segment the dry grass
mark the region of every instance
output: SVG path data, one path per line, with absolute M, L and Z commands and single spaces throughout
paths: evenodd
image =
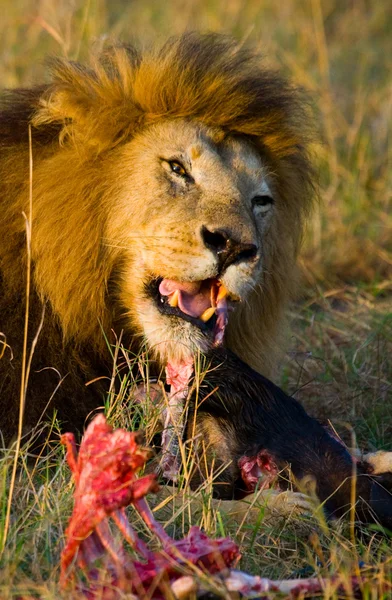
M 380 591 L 385 582 L 392 582 L 392 558 L 388 536 L 379 535 L 375 526 L 361 527 L 354 536 L 348 520 L 327 524 L 317 508 L 315 514 L 303 514 L 293 511 L 284 517 L 272 516 L 261 499 L 256 521 L 249 505 L 249 518 L 234 519 L 224 503 L 212 504 L 210 480 L 196 492 L 190 492 L 186 473 L 180 481 L 181 490 L 174 488 L 156 499 L 150 498 L 159 519 L 173 537 L 183 537 L 191 524 L 199 524 L 212 536 L 230 535 L 239 545 L 243 556 L 240 566 L 243 570 L 266 577 L 280 579 L 318 575 L 327 578 L 338 573 L 347 587 L 347 594 L 336 593 L 334 586 L 325 590 L 322 599 L 353 598 L 348 577 L 365 565 L 371 580 L 363 597 L 371 599 L 389 598 Z M 285 387 L 300 389 L 297 395 L 315 412 L 322 411 L 337 416 L 331 421 L 343 435 L 345 421 L 353 422 L 361 444 L 372 449 L 390 441 L 391 415 L 385 423 L 385 395 L 392 385 L 391 370 L 380 348 L 386 348 L 392 341 L 392 326 L 388 328 L 380 313 L 374 309 L 364 317 L 350 306 L 336 310 L 325 305 L 315 316 L 305 307 L 296 313 L 295 342 L 282 376 Z M 63 449 L 53 441 L 48 453 L 28 465 L 25 447 L 19 453 L 19 466 L 13 498 L 10 527 L 0 569 L 0 598 L 34 598 L 51 599 L 58 595 L 59 557 L 64 541 L 64 532 L 72 507 L 72 486 L 70 474 L 64 460 Z M 157 414 L 152 403 L 143 413 L 137 408 L 134 413 L 124 410 L 138 385 L 145 380 L 146 363 L 141 359 L 140 379 L 135 380 L 123 369 L 115 375 L 121 378 L 121 394 L 108 398 L 106 409 L 109 420 L 116 426 L 145 429 L 151 436 Z M 4 532 L 4 518 L 15 449 L 6 452 L 0 462 L 0 533 Z M 130 519 L 152 546 L 157 542 L 130 508 Z M 320 398 L 332 399 L 327 410 Z M 366 357 L 359 357 L 363 347 L 369 348 Z M 120 364 L 125 360 L 121 351 L 117 355 Z M 354 331 L 355 343 L 349 337 L 349 330 Z M 359 399 L 359 390 L 367 397 Z M 363 377 L 367 386 L 363 390 Z
M 390 402 L 392 391 L 392 305 L 390 299 L 381 302 L 368 293 L 345 289 L 334 294 L 330 292 L 306 304 L 297 307 L 297 311 L 292 315 L 294 320 L 291 352 L 282 372 L 282 385 L 297 397 L 312 414 L 322 419 L 330 418 L 346 440 L 349 432 L 344 435 L 342 429 L 347 429 L 348 422 L 354 428 L 360 447 L 370 452 L 380 448 L 392 451 L 392 406 Z
M 181 0 L 177 2 L 108 0 L 2 0 L 0 24 L 0 80 L 3 86 L 27 85 L 44 77 L 43 59 L 47 54 L 60 53 L 74 58 L 86 56 L 91 40 L 98 45 L 109 37 L 146 42 L 194 28 L 228 32 L 262 47 L 267 63 L 282 70 L 312 92 L 322 144 L 314 148 L 315 160 L 320 169 L 321 205 L 311 224 L 302 257 L 307 291 L 293 312 L 294 325 L 288 358 L 282 369 L 281 384 L 321 418 L 331 418 L 339 432 L 350 441 L 349 422 L 363 449 L 392 448 L 392 409 L 390 405 L 392 380 L 392 303 L 390 297 L 392 286 L 391 139 L 392 87 L 390 76 L 392 49 L 392 4 L 377 0 L 309 0 L 257 1 L 241 0 Z M 392 555 L 389 541 L 367 528 L 353 541 L 344 524 L 326 528 L 308 517 L 292 517 L 289 522 L 267 521 L 261 509 L 259 526 L 235 525 L 223 511 L 215 515 L 210 507 L 208 490 L 203 492 L 204 506 L 192 515 L 186 506 L 175 515 L 162 512 L 162 518 L 178 536 L 188 527 L 189 519 L 204 526 L 212 535 L 232 534 L 240 544 L 243 553 L 242 568 L 271 578 L 307 574 L 349 573 L 354 571 L 360 560 L 374 567 L 379 582 L 391 578 Z M 6 549 L 0 564 L 0 598 L 32 597 L 57 598 L 58 558 L 63 542 L 64 528 L 71 509 L 71 484 L 61 449 L 56 448 L 32 468 L 25 467 L 26 452 L 21 452 Z M 9 450 L 0 461 L 0 534 L 3 530 L 13 455 Z M 363 597 L 371 599 L 382 598 L 376 579 Z M 336 598 L 333 590 L 326 590 L 323 598 Z M 144 425 L 150 425 L 155 416 L 152 412 Z

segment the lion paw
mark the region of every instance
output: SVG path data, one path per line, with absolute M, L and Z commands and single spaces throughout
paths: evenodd
M 364 462 L 371 466 L 373 475 L 383 474 L 388 472 L 392 472 L 392 452 L 380 451 L 366 454 L 362 457 Z
M 266 508 L 271 512 L 277 513 L 282 516 L 288 516 L 293 514 L 312 513 L 314 510 L 314 503 L 311 497 L 303 493 L 290 491 L 286 491 L 282 492 L 274 492 L 274 494 L 266 498 Z

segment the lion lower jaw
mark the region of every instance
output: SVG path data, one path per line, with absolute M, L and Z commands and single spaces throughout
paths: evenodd
M 199 352 L 206 353 L 212 348 L 214 340 L 212 334 L 206 334 L 190 323 L 186 322 L 179 322 L 173 328 L 173 319 L 158 315 L 153 321 L 149 320 L 145 320 L 143 324 L 144 334 L 148 346 L 157 357 L 162 364 L 166 364 L 172 361 L 185 361 Z
M 196 326 L 190 325 L 189 329 L 193 329 L 194 332 L 186 331 L 184 335 L 178 335 L 174 338 L 172 333 L 171 339 L 166 338 L 152 345 L 154 352 L 158 353 L 161 362 L 164 364 L 175 362 L 186 362 L 190 357 L 194 357 L 198 352 L 207 353 L 213 346 L 213 340 L 197 330 Z

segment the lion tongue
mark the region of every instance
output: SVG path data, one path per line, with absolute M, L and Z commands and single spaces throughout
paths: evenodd
M 169 296 L 169 302 L 175 293 L 177 297 L 178 306 L 183 313 L 195 318 L 199 318 L 207 309 L 211 307 L 211 286 L 204 283 L 206 282 L 192 282 L 180 283 L 180 282 L 168 279 L 163 279 L 160 284 L 159 289 L 160 294 L 164 296 Z

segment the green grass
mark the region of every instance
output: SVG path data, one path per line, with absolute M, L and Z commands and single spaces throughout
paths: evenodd
M 391 99 L 390 58 L 392 54 L 392 4 L 377 0 L 338 2 L 334 0 L 292 0 L 259 2 L 246 0 L 188 0 L 179 2 L 106 0 L 3 0 L 0 11 L 0 82 L 6 87 L 29 85 L 45 78 L 44 59 L 48 54 L 64 54 L 72 58 L 86 58 L 92 43 L 98 46 L 108 38 L 140 41 L 145 44 L 190 29 L 225 31 L 261 47 L 267 64 L 278 68 L 311 91 L 322 143 L 313 148 L 321 186 L 320 205 L 312 220 L 301 258 L 304 276 L 304 291 L 301 301 L 292 309 L 293 327 L 286 359 L 282 365 L 280 384 L 299 399 L 311 413 L 323 419 L 331 419 L 339 434 L 350 444 L 354 432 L 360 449 L 392 449 L 392 360 L 392 240 Z M 200 524 L 212 535 L 232 534 L 242 549 L 241 569 L 272 578 L 285 578 L 298 575 L 353 573 L 361 560 L 374 569 L 379 581 L 391 580 L 391 540 L 366 527 L 354 540 L 346 523 L 326 527 L 315 518 L 304 516 L 270 520 L 262 509 L 256 528 L 245 521 L 239 528 L 221 507 L 216 515 L 211 508 L 208 488 L 198 494 L 204 499 L 198 511 L 185 506 L 175 511 L 170 503 L 157 514 L 173 534 L 181 536 L 191 523 Z M 51 454 L 26 468 L 26 454 L 23 449 L 13 497 L 10 527 L 0 566 L 0 598 L 35 597 L 58 600 L 59 555 L 64 542 L 64 532 L 72 507 L 72 485 L 61 447 L 53 447 Z M 3 532 L 13 456 L 11 449 L 0 459 L 0 537 Z M 363 596 L 368 599 L 383 598 L 375 578 Z M 152 431 L 156 414 L 153 409 L 141 424 Z M 108 413 L 115 423 L 121 424 L 110 397 Z M 333 590 L 325 591 L 324 598 L 337 598 Z M 133 426 L 131 417 L 125 424 Z

